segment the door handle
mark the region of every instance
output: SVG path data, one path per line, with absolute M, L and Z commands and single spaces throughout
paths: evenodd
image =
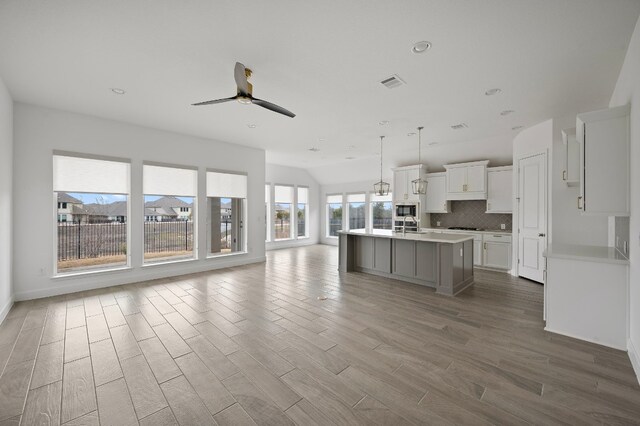
M 565 169 L 563 172 L 563 181 L 566 181 L 567 179 L 567 172 Z
M 543 233 L 539 233 L 538 236 L 540 237 L 544 237 L 547 235 Z
M 485 241 L 484 246 L 483 244 L 485 251 L 487 248 L 487 244 Z
M 443 205 L 443 208 L 446 212 L 446 201 Z
M 583 209 L 583 205 L 582 200 L 583 202 L 583 197 L 581 196 L 580 195 L 577 199 L 578 209 Z

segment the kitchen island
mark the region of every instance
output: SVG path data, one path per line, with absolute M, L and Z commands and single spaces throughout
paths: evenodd
M 474 283 L 473 266 L 473 236 L 455 233 L 413 232 L 402 233 L 389 230 L 373 230 L 358 229 L 346 231 L 339 231 L 339 273 L 360 272 L 372 274 L 435 288 L 437 293 L 454 296 Z

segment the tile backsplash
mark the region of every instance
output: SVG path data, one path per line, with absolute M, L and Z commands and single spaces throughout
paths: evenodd
M 482 200 L 465 200 L 463 201 L 451 201 L 451 213 L 432 213 L 430 216 L 431 227 L 437 227 L 437 222 L 440 221 L 440 227 L 447 228 L 453 226 L 481 228 L 487 230 L 497 230 L 501 229 L 501 224 L 505 224 L 506 230 L 511 232 L 512 226 L 512 214 L 486 214 L 486 201 Z

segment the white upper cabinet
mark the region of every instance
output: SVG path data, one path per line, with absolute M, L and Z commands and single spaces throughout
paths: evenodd
M 512 166 L 507 166 L 503 167 L 487 168 L 487 181 L 488 185 L 487 208 L 486 213 L 504 213 L 511 214 L 513 209 L 512 207 L 513 197 L 512 191 L 513 185 L 513 171 Z
M 446 174 L 444 173 L 435 173 L 427 174 L 426 178 L 427 184 L 426 204 L 423 213 L 450 213 L 450 203 L 447 199 Z
M 630 216 L 630 186 L 629 105 L 619 107 L 581 114 L 577 115 L 576 137 L 579 145 L 580 156 L 579 181 L 580 190 L 576 205 L 585 215 Z
M 479 161 L 467 163 L 445 165 L 447 184 L 447 200 L 480 200 L 487 199 L 487 175 L 486 173 L 488 161 Z
M 412 185 L 412 181 L 420 177 L 425 178 L 425 176 L 427 169 L 425 165 L 416 165 L 414 166 L 406 166 L 393 169 L 393 200 L 395 203 L 410 202 L 417 202 L 424 206 L 426 202 L 425 195 L 423 194 L 413 194 Z
M 576 137 L 576 128 L 571 129 L 566 129 L 562 131 L 562 135 L 564 148 L 564 163 L 562 177 L 567 186 L 579 186 L 579 174 L 580 152 L 579 144 Z

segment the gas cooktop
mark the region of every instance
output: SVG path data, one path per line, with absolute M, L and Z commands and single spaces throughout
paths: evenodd
M 448 229 L 455 230 L 459 230 L 476 231 L 480 231 L 483 229 L 472 227 L 448 227 Z

